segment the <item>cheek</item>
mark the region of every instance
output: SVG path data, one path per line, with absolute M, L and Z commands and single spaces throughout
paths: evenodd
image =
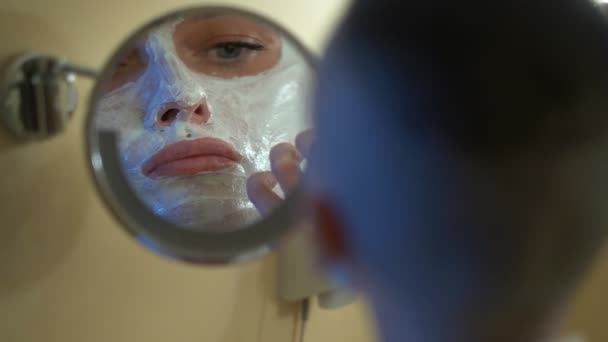
M 142 128 L 121 132 L 120 148 L 123 156 L 123 165 L 126 169 L 131 170 L 140 167 L 142 163 L 158 150 L 164 145 L 164 140 L 159 133 L 151 132 L 147 131 Z
M 136 126 L 141 120 L 141 115 L 137 113 L 143 113 L 143 105 L 142 101 L 138 99 L 137 92 L 137 86 L 133 83 L 129 83 L 105 95 L 96 103 L 95 120 L 95 124 L 97 129 L 111 130 L 120 132 L 126 129 L 130 129 Z
M 136 118 L 138 115 L 134 109 L 131 109 L 125 106 L 115 106 L 111 107 L 103 107 L 97 110 L 95 114 L 96 116 L 96 130 L 107 130 L 117 132 L 121 134 L 126 131 L 136 128 L 138 124 Z M 140 127 L 141 123 L 139 123 Z
M 119 147 L 122 157 L 122 162 L 124 167 L 129 170 L 136 168 L 153 153 L 162 147 L 163 140 L 158 133 L 147 131 L 144 127 L 142 120 L 143 114 L 143 107 L 132 97 L 115 95 L 108 97 L 101 100 L 96 113 L 96 125 L 97 129 L 110 130 L 119 133 Z
M 243 138 L 243 132 L 247 130 L 248 124 L 247 116 L 249 111 L 248 106 L 251 95 L 245 92 L 241 92 L 230 87 L 214 88 L 210 87 L 206 89 L 211 113 L 210 123 L 212 127 L 213 131 L 221 135 L 229 136 L 236 140 L 235 143 L 238 143 L 238 140 Z M 203 131 L 208 128 L 200 127 Z
M 269 168 L 268 154 L 274 145 L 284 142 L 294 143 L 296 135 L 310 126 L 306 100 L 308 99 L 306 80 L 302 75 L 294 72 L 288 72 L 267 78 L 263 85 L 251 90 L 249 94 L 250 100 L 246 109 L 243 114 L 243 119 L 246 124 L 242 133 L 248 143 L 248 149 L 256 169 L 262 170 Z

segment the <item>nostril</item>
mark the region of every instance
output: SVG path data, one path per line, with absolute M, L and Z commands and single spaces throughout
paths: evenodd
M 200 124 L 204 124 L 207 123 L 210 118 L 211 114 L 205 100 L 203 100 L 193 107 L 191 107 L 191 112 L 190 121 L 194 123 Z
M 155 125 L 157 128 L 161 128 L 170 126 L 177 120 L 188 122 L 192 124 L 204 124 L 210 119 L 210 113 L 205 101 L 202 100 L 191 106 L 184 106 L 183 104 L 175 103 L 167 103 L 162 106 L 157 115 Z
M 180 110 L 176 109 L 169 109 L 160 115 L 159 120 L 158 120 L 161 124 L 165 124 L 166 125 L 172 123 L 176 118 Z
M 200 115 L 204 115 L 205 111 L 203 105 L 199 105 L 195 108 L 194 112 L 195 114 Z

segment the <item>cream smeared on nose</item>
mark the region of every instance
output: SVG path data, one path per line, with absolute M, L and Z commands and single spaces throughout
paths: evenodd
M 148 57 L 148 65 L 144 77 L 145 77 L 143 98 L 145 102 L 145 126 L 149 128 L 161 126 L 167 126 L 184 115 L 186 121 L 198 124 L 206 123 L 210 117 L 207 101 L 207 96 L 200 82 L 196 80 L 191 72 L 180 59 L 176 52 L 171 33 L 171 28 L 166 28 L 152 34 L 148 37 L 145 46 L 145 52 Z
M 179 119 L 192 124 L 201 125 L 206 123 L 209 121 L 211 114 L 207 104 L 206 99 L 202 99 L 194 105 L 185 107 L 172 103 L 164 106 L 158 113 L 156 119 L 156 124 L 161 127 L 170 126 L 174 121 Z

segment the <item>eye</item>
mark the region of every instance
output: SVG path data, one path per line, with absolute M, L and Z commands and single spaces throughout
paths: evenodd
M 134 49 L 126 55 L 117 63 L 115 68 L 112 71 L 112 75 L 110 85 L 110 90 L 115 88 L 127 82 L 131 81 L 135 79 L 144 71 L 147 62 L 145 56 L 140 54 L 139 49 Z
M 220 59 L 236 59 L 240 57 L 243 53 L 247 53 L 249 51 L 257 51 L 265 49 L 262 45 L 245 42 L 227 42 L 225 43 L 220 43 L 215 45 L 210 51 L 216 57 Z
M 142 65 L 143 63 L 142 57 L 140 55 L 139 50 L 135 49 L 131 51 L 124 58 L 120 60 L 117 66 L 117 67 L 122 68 L 124 68 L 135 65 Z

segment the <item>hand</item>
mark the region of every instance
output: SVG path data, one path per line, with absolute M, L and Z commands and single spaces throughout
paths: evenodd
M 283 200 L 278 194 L 272 190 L 278 184 L 286 195 L 297 185 L 301 178 L 300 162 L 309 155 L 313 137 L 311 129 L 301 133 L 296 136 L 295 142 L 295 146 L 289 143 L 281 143 L 273 147 L 270 152 L 271 171 L 259 172 L 252 174 L 247 181 L 247 192 L 250 199 L 262 215 L 266 215 L 279 206 Z

